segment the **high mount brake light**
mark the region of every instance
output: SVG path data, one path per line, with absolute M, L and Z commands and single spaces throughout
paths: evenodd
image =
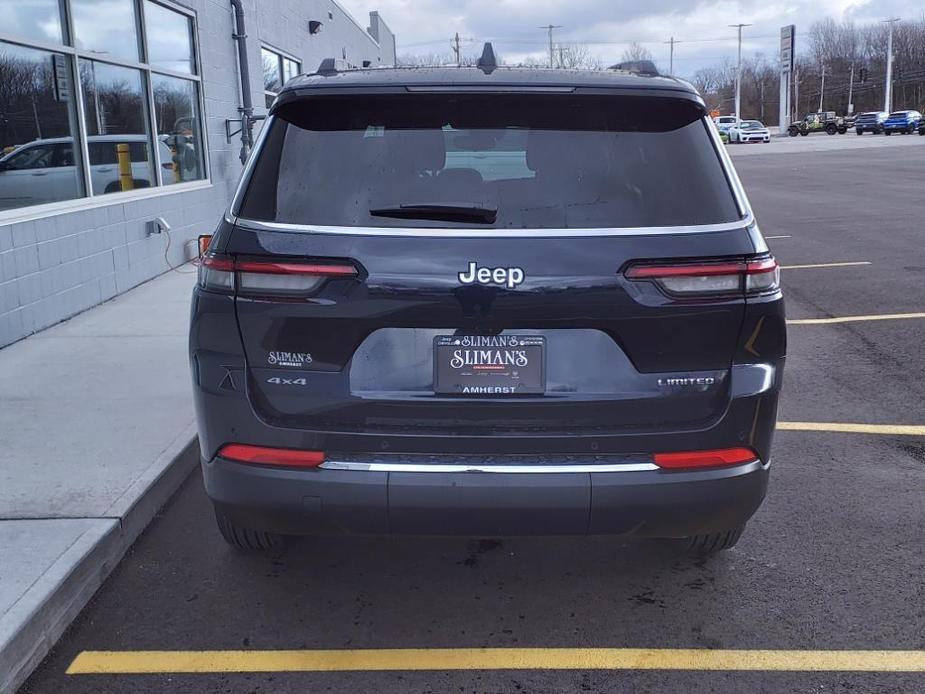
M 757 454 L 749 448 L 739 447 L 734 448 L 698 451 L 663 453 L 654 453 L 653 460 L 658 467 L 665 469 L 692 469 L 738 465 L 755 461 L 759 459 Z
M 763 294 L 779 290 L 779 267 L 775 259 L 768 257 L 756 259 L 692 263 L 669 263 L 653 265 L 634 265 L 626 270 L 625 275 L 630 280 L 653 280 L 668 294 L 684 296 L 717 295 Z
M 247 444 L 227 444 L 219 450 L 218 455 L 223 458 L 237 462 L 250 464 L 292 467 L 313 468 L 320 466 L 325 461 L 325 454 L 321 451 L 286 449 L 246 445 Z
M 237 260 L 228 257 L 207 255 L 202 259 L 200 267 L 200 285 L 205 289 L 227 293 L 234 292 L 236 277 L 238 294 L 249 296 L 303 298 L 311 295 L 329 278 L 355 277 L 358 273 L 355 265 L 340 263 L 294 262 L 251 260 Z

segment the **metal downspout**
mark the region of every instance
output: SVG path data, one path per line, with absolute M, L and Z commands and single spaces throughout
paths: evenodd
M 252 102 L 247 49 L 247 38 L 244 15 L 244 9 L 242 0 L 230 0 L 235 14 L 235 31 L 233 38 L 237 44 L 239 63 L 239 72 L 241 84 L 242 106 L 238 109 L 241 116 L 241 138 L 242 146 L 240 152 L 240 161 L 244 164 L 253 146 L 253 106 Z

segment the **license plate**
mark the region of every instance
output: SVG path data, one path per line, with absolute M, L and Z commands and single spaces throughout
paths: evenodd
M 438 336 L 434 338 L 434 391 L 438 394 L 452 394 L 480 396 L 499 396 L 529 394 L 541 394 L 545 392 L 545 337 L 535 335 L 499 335 L 495 336 Z

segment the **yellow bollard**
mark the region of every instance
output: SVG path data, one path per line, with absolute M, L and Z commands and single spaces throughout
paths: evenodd
M 126 143 L 120 143 L 116 145 L 119 170 L 120 187 L 122 191 L 128 191 L 133 190 L 133 180 L 130 153 L 129 145 Z

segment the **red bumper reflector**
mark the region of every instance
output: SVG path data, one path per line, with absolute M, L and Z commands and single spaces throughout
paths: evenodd
M 220 449 L 218 455 L 229 460 L 251 464 L 271 465 L 293 467 L 317 467 L 325 461 L 325 453 L 321 451 L 297 450 L 255 446 L 240 444 L 227 444 Z
M 758 460 L 757 453 L 747 448 L 731 448 L 723 449 L 685 452 L 659 453 L 654 454 L 654 462 L 658 467 L 668 469 L 690 469 L 738 465 Z

